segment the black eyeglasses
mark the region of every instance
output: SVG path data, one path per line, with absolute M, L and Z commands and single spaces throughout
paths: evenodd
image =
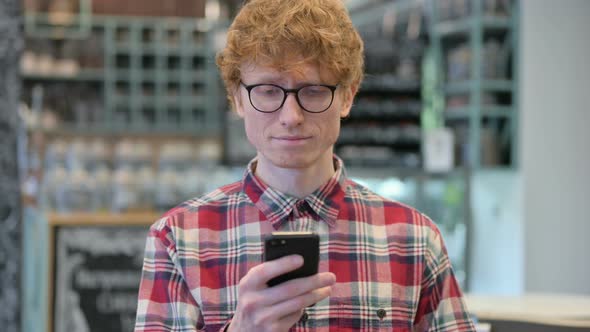
M 294 93 L 298 104 L 304 110 L 311 113 L 321 113 L 330 108 L 334 98 L 334 92 L 337 86 L 319 84 L 317 85 L 306 85 L 296 89 L 286 89 L 280 86 L 273 84 L 262 84 L 246 85 L 242 82 L 240 82 L 248 92 L 250 103 L 256 110 L 265 113 L 272 113 L 278 111 L 284 104 L 289 93 Z

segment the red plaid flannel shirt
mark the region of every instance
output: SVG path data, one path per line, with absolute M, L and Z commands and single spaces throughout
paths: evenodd
M 439 231 L 430 219 L 408 206 L 383 198 L 347 178 L 341 160 L 335 157 L 336 172 L 330 180 L 304 199 L 297 199 L 270 188 L 253 174 L 254 160 L 248 167 L 242 181 L 222 187 L 203 197 L 188 201 L 170 211 L 152 226 L 147 239 L 135 331 L 222 331 L 230 322 L 238 301 L 237 284 L 250 268 L 262 262 L 262 236 L 273 231 L 311 231 L 320 234 L 320 272 L 331 271 L 336 275 L 337 281 L 330 297 L 309 308 L 291 331 L 475 331 L 466 308 Z

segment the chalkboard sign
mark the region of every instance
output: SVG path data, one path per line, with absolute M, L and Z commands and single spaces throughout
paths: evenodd
M 86 226 L 58 225 L 53 228 L 54 235 L 53 332 L 133 331 L 145 243 L 148 225 L 92 225 Z

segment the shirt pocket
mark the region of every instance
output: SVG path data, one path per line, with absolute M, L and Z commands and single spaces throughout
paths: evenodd
M 394 306 L 390 303 L 368 302 L 366 303 L 348 302 L 341 302 L 336 305 L 336 313 L 339 329 L 346 331 L 393 331 L 400 332 L 411 331 L 412 321 L 409 314 L 402 308 Z
M 206 305 L 201 308 L 201 325 L 198 330 L 201 331 L 218 331 L 233 317 L 234 308 L 226 306 L 218 306 Z

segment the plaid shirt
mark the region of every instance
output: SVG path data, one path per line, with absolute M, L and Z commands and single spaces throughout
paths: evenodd
M 302 318 L 290 331 L 474 331 L 440 234 L 433 222 L 412 208 L 384 198 L 346 178 L 341 160 L 335 157 L 336 173 L 328 182 L 303 199 L 291 197 L 267 186 L 253 174 L 254 161 L 250 163 L 242 181 L 222 187 L 203 197 L 188 201 L 170 211 L 151 227 L 147 240 L 135 331 L 220 331 L 227 326 L 237 305 L 239 280 L 253 267 L 261 263 L 263 250 L 262 241 L 264 235 L 276 231 L 313 231 L 320 235 L 320 272 L 331 271 L 336 275 L 337 280 L 330 297 L 306 309 Z

